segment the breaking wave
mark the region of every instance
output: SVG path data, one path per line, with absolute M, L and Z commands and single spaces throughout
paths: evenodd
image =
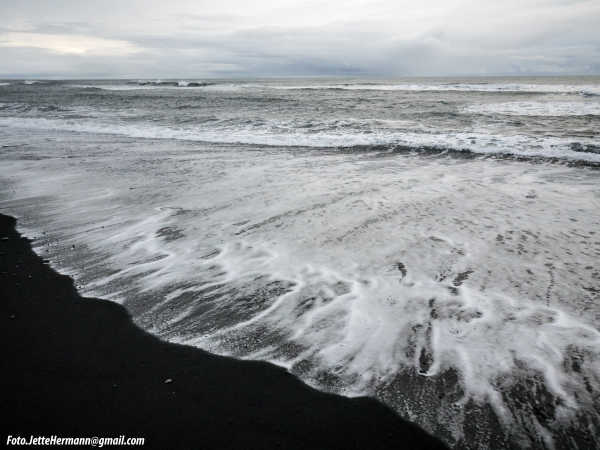
M 413 131 L 374 130 L 363 131 L 359 129 L 353 132 L 347 125 L 353 121 L 335 121 L 319 124 L 319 131 L 292 127 L 286 122 L 272 122 L 258 126 L 245 120 L 245 126 L 231 126 L 231 121 L 225 121 L 219 128 L 219 120 L 210 119 L 215 123 L 212 128 L 179 126 L 175 127 L 155 125 L 144 123 L 104 123 L 100 121 L 86 119 L 76 120 L 17 117 L 0 117 L 0 126 L 10 127 L 121 135 L 137 138 L 186 140 L 208 142 L 219 144 L 239 144 L 281 147 L 344 148 L 367 146 L 393 148 L 394 146 L 407 147 L 415 151 L 424 150 L 467 152 L 479 155 L 512 155 L 518 157 L 536 157 L 599 164 L 600 160 L 597 142 L 593 139 L 576 139 L 565 137 L 510 135 L 506 136 L 472 132 L 439 133 L 421 133 Z

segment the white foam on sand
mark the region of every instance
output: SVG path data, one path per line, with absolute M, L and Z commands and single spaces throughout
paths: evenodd
M 570 350 L 576 349 L 588 357 L 587 368 L 592 374 L 600 374 L 600 331 L 560 308 L 522 297 L 512 296 L 498 289 L 480 289 L 467 283 L 452 292 L 458 276 L 453 268 L 451 281 L 430 275 L 436 264 L 420 257 L 417 264 L 405 266 L 406 276 L 393 265 L 379 269 L 383 274 L 375 274 L 373 268 L 350 267 L 319 266 L 268 248 L 234 244 L 225 246 L 207 265 L 217 264 L 226 272 L 218 282 L 236 281 L 267 273 L 271 280 L 286 280 L 291 287 L 265 310 L 245 321 L 205 335 L 180 339 L 181 342 L 249 358 L 270 359 L 293 370 L 309 360 L 313 369 L 302 374 L 318 386 L 319 374 L 326 373 L 338 376 L 342 392 L 351 395 L 373 393 L 375 388 L 392 381 L 398 373 L 411 367 L 425 377 L 439 375 L 449 368 L 458 370 L 465 388 L 464 403 L 470 398 L 482 403 L 489 402 L 508 423 L 512 421 L 511 413 L 507 410 L 498 384 L 501 379 L 519 372 L 523 366 L 540 374 L 548 390 L 562 402 L 560 414 L 568 415 L 577 409 L 579 397 L 589 397 L 583 378 L 565 369 L 565 360 Z M 288 355 L 280 346 L 264 348 L 251 342 L 265 328 L 276 331 L 302 348 Z M 424 237 L 412 250 L 435 259 L 452 250 L 452 243 L 439 237 Z M 183 316 L 176 316 L 172 323 L 182 322 Z M 415 255 L 404 254 L 405 262 Z M 379 259 L 386 260 L 385 250 Z M 465 253 L 463 257 L 470 259 L 472 255 Z M 253 351 L 244 354 L 249 346 Z
M 21 226 L 54 234 L 37 242 L 37 250 L 74 274 L 83 292 L 126 302 L 138 323 L 165 339 L 196 345 L 218 353 L 272 361 L 285 366 L 312 384 L 347 394 L 379 394 L 398 374 L 411 369 L 420 377 L 432 379 L 451 368 L 457 370 L 464 393 L 454 417 L 446 418 L 448 428 L 461 427 L 461 411 L 468 399 L 491 404 L 509 427 L 521 428 L 520 412 L 505 402 L 506 386 L 524 377 L 537 376 L 557 402 L 554 411 L 557 420 L 571 418 L 583 411 L 594 416 L 595 395 L 600 389 L 600 334 L 597 327 L 600 312 L 597 300 L 600 215 L 596 171 L 552 165 L 487 160 L 429 159 L 416 156 L 278 151 L 272 149 L 214 148 L 192 143 L 138 141 L 116 146 L 109 137 L 71 137 L 53 146 L 43 133 L 28 132 L 29 152 L 48 156 L 40 160 L 10 157 L 0 166 L 4 186 L 2 210 L 22 216 Z M 539 423 L 549 434 L 555 431 Z M 423 419 L 415 408 L 414 418 Z

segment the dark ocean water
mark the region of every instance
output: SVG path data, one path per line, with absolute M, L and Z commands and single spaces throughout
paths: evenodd
M 457 448 L 599 448 L 600 402 L 600 77 L 504 78 L 360 80 L 342 79 L 226 80 L 0 81 L 0 209 L 19 217 L 21 230 L 34 239 L 36 251 L 76 279 L 81 292 L 123 302 L 139 325 L 165 339 L 239 357 L 268 360 L 281 365 L 318 388 L 349 395 L 372 394 Z
M 26 84 L 12 82 L 0 88 L 0 125 L 114 134 L 133 137 L 182 139 L 206 142 L 318 147 L 363 146 L 401 146 L 451 151 L 465 150 L 479 154 L 512 154 L 522 156 L 541 156 L 600 163 L 598 140 L 600 113 L 600 77 L 578 78 L 407 79 L 374 82 L 362 80 L 338 80 L 223 81 L 66 81 Z

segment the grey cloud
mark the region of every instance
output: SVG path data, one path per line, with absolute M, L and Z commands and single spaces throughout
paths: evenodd
M 337 20 L 334 16 L 328 24 L 294 23 L 292 16 L 280 16 L 287 26 L 264 25 L 265 18 L 252 18 L 248 9 L 223 7 L 201 13 L 194 7 L 186 14 L 189 2 L 177 1 L 168 6 L 158 1 L 114 1 L 98 10 L 91 2 L 57 1 L 49 16 L 47 3 L 29 0 L 20 5 L 0 7 L 0 13 L 6 17 L 0 33 L 19 31 L 52 35 L 83 36 L 129 42 L 137 51 L 127 55 L 93 54 L 68 55 L 41 48 L 0 48 L 0 76 L 19 74 L 45 74 L 51 76 L 182 77 L 276 75 L 407 75 L 599 73 L 600 49 L 600 6 L 593 0 L 532 0 L 516 3 L 477 2 L 455 3 L 461 7 L 446 8 L 444 1 L 432 0 L 428 3 L 437 5 L 436 20 L 423 20 L 414 26 L 401 13 L 411 14 L 410 5 L 398 9 L 398 14 L 361 15 L 357 8 L 352 20 Z M 289 0 L 279 14 L 300 13 L 306 4 Z M 373 2 L 374 12 L 394 7 L 394 2 Z

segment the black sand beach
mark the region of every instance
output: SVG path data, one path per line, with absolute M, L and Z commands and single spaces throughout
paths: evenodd
M 2 302 L 2 340 L 5 344 L 2 361 L 5 421 L 3 439 L 6 444 L 6 436 L 53 435 L 80 437 L 142 436 L 146 439 L 145 447 L 166 449 L 175 448 L 221 449 L 230 448 L 376 449 L 381 448 L 432 449 L 446 447 L 413 424 L 403 420 L 377 401 L 365 398 L 350 399 L 322 393 L 308 387 L 282 369 L 267 363 L 242 361 L 216 356 L 198 349 L 163 342 L 136 327 L 123 307 L 109 301 L 79 297 L 70 278 L 56 273 L 32 251 L 29 241 L 16 232 L 14 218 L 0 215 L 0 290 Z

